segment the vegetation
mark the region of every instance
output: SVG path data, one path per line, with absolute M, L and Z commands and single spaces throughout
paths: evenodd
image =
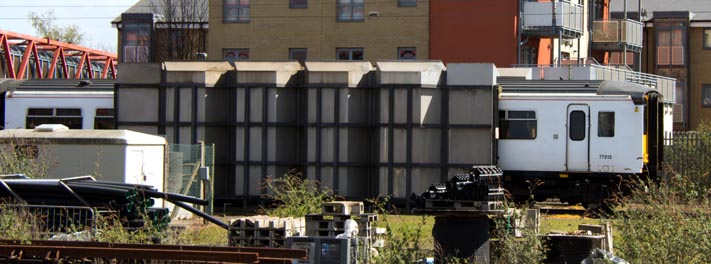
M 707 249 L 711 248 L 711 204 L 708 198 L 708 194 L 701 195 L 691 194 L 686 191 L 691 187 L 695 189 L 697 185 L 681 177 L 674 177 L 657 185 L 645 185 L 641 182 L 635 191 L 628 209 L 619 213 L 617 227 L 620 236 L 615 245 L 616 253 L 632 263 L 706 263 L 711 257 L 711 252 Z
M 14 207 L 2 202 L 0 205 L 0 239 L 13 240 L 27 242 L 31 240 L 43 239 L 47 236 L 42 234 L 42 221 L 38 215 L 33 214 L 26 209 L 19 207 Z
M 37 14 L 33 12 L 28 12 L 28 17 L 32 26 L 38 34 L 42 37 L 48 38 L 74 44 L 82 44 L 84 38 L 84 34 L 77 25 L 70 25 L 65 27 L 55 24 L 56 18 L 52 9 L 43 14 Z
M 0 143 L 0 175 L 13 174 L 23 174 L 28 177 L 41 179 L 42 178 L 46 178 L 48 170 L 53 164 L 52 160 L 48 159 L 50 151 L 46 144 L 42 144 L 38 145 L 34 144 L 29 144 L 20 139 L 9 139 Z
M 711 195 L 711 180 L 709 176 L 711 160 L 711 123 L 703 122 L 699 127 L 698 131 L 675 135 L 674 144 L 666 147 L 665 154 L 668 167 L 664 177 L 659 182 L 641 179 L 634 182 L 632 195 L 629 199 L 627 209 L 618 213 L 617 229 L 620 237 L 615 244 L 616 252 L 632 263 L 706 263 L 711 257 L 711 252 L 707 249 L 711 248 Z
M 321 213 L 323 202 L 333 201 L 335 198 L 332 191 L 327 188 L 322 188 L 318 182 L 302 178 L 302 174 L 296 170 L 292 170 L 280 178 L 268 178 L 264 183 L 264 187 L 267 191 L 266 198 L 276 201 L 274 206 L 262 208 L 267 215 L 281 217 L 302 217 L 308 214 Z
M 373 262 L 378 263 L 413 263 L 418 260 L 432 255 L 433 252 L 430 238 L 429 243 L 422 239 L 427 236 L 432 229 L 433 219 L 424 215 L 410 218 L 411 223 L 403 224 L 403 219 L 398 215 L 396 208 L 388 208 L 389 198 L 370 200 L 374 204 L 375 210 L 379 217 L 377 225 L 386 228 L 386 233 L 384 237 L 385 242 L 384 247 L 377 249 L 377 253 L 373 258 Z
M 700 124 L 697 131 L 693 131 L 680 133 L 675 133 L 672 140 L 673 144 L 665 147 L 665 163 L 669 165 L 666 174 L 671 176 L 685 178 L 683 184 L 673 184 L 667 187 L 677 187 L 684 188 L 683 193 L 690 198 L 706 195 L 711 191 L 711 177 L 708 176 L 711 172 L 711 148 L 711 122 L 705 121 Z
M 507 210 L 508 214 L 503 217 L 495 219 L 496 227 L 494 232 L 496 244 L 495 249 L 492 253 L 492 257 L 493 263 L 500 263 L 504 264 L 511 263 L 541 263 L 545 258 L 545 253 L 543 240 L 539 237 L 537 228 L 531 223 L 526 223 L 525 213 L 529 207 L 525 206 L 519 209 L 513 208 Z M 520 236 L 516 235 L 515 227 L 520 230 Z M 515 223 L 520 220 L 519 227 L 511 223 Z

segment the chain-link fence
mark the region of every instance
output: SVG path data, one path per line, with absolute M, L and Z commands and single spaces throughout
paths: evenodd
M 208 200 L 210 204 L 203 210 L 207 213 L 212 213 L 213 205 L 214 161 L 214 144 L 210 145 L 198 144 L 193 145 L 179 144 L 170 144 L 169 149 L 169 160 L 168 177 L 166 183 L 166 192 L 177 193 L 197 197 Z

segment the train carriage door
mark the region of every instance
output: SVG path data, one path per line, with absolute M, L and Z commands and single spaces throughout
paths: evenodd
M 566 163 L 567 171 L 589 171 L 589 119 L 589 105 L 578 105 L 572 104 L 568 106 L 567 115 L 567 128 Z

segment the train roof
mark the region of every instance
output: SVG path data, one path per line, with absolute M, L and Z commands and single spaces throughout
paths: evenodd
M 520 81 L 500 81 L 499 84 L 502 88 L 502 93 L 519 93 L 523 94 L 527 93 L 536 94 L 559 94 L 563 95 L 580 94 L 613 95 L 629 95 L 636 104 L 641 104 L 644 100 L 644 95 L 651 93 L 659 93 L 659 92 L 645 85 L 621 81 L 613 81 L 607 80 L 603 81 L 597 80 L 522 80 Z
M 71 91 L 109 91 L 113 92 L 115 84 L 118 80 L 106 79 L 29 79 L 27 80 L 23 80 L 10 83 L 6 85 L 5 90 L 0 90 L 2 92 L 7 90 L 14 91 L 60 91 L 64 92 Z

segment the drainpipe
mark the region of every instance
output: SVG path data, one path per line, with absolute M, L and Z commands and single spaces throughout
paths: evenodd
M 625 43 L 623 50 L 624 50 L 623 57 L 623 63 L 626 67 L 628 65 L 627 62 L 627 46 Z M 623 14 L 624 12 L 623 19 L 623 24 L 627 19 L 627 0 L 624 0 L 624 5 Z
M 642 35 L 642 39 L 640 39 L 641 43 L 643 40 L 643 33 L 645 29 L 643 20 L 642 15 L 642 0 L 638 0 L 638 14 L 639 22 L 642 23 L 642 27 L 641 31 Z M 643 45 L 642 48 L 640 50 L 637 55 L 638 57 L 638 71 L 641 72 L 642 66 L 642 50 L 644 47 Z
M 586 55 L 586 57 L 592 57 L 593 36 L 593 32 L 592 28 L 594 23 L 594 17 L 596 16 L 591 15 L 591 13 L 595 13 L 597 9 L 597 5 L 595 0 L 589 0 L 588 3 L 588 8 L 591 9 L 587 12 L 588 14 L 588 29 L 587 27 L 589 39 L 588 40 L 588 47 Z
M 517 28 L 517 57 L 516 64 L 519 65 L 521 64 L 521 51 L 522 45 L 521 41 L 523 12 L 522 13 L 523 5 L 523 0 L 519 0 L 518 12 L 518 16 L 517 23 L 518 23 Z

